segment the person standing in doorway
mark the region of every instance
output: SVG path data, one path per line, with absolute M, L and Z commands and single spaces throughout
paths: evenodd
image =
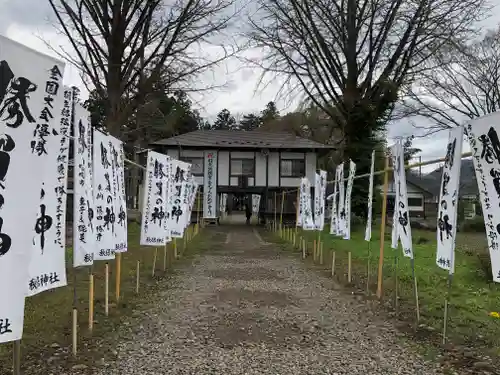
M 252 215 L 252 209 L 250 204 L 249 206 L 248 202 L 245 206 L 246 218 L 246 224 L 250 224 L 250 220 Z

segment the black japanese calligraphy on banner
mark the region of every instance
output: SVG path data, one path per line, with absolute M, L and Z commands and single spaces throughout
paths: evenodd
M 58 122 L 50 125 L 54 130 L 52 136 L 45 140 L 47 158 L 49 159 L 44 175 L 40 195 L 39 213 L 34 224 L 33 239 L 33 250 L 29 267 L 28 290 L 27 296 L 31 296 L 50 289 L 67 285 L 66 272 L 66 202 L 67 196 L 66 192 L 69 156 L 69 139 L 71 118 L 73 109 L 73 91 L 69 88 L 65 88 L 62 109 L 53 108 L 52 102 L 48 102 L 52 110 L 60 112 L 60 116 L 56 116 Z M 36 283 L 35 280 L 39 275 L 53 273 L 59 275 L 56 281 L 49 283 Z
M 0 342 L 18 340 L 22 338 L 25 299 L 29 281 L 30 258 L 33 252 L 36 218 L 48 215 L 41 204 L 40 191 L 47 166 L 51 165 L 51 158 L 44 142 L 49 142 L 54 135 L 63 102 L 62 77 L 64 70 L 64 64 L 54 59 L 0 36 L 0 124 L 3 132 L 0 137 L 0 293 L 2 300 L 9 302 L 0 304 Z M 43 233 L 45 252 L 49 246 L 47 233 Z M 56 202 L 44 202 L 45 209 L 52 209 Z M 41 242 L 41 233 L 35 238 Z M 39 224 L 48 224 L 43 219 Z M 37 228 L 44 229 L 45 225 Z
M 216 206 L 217 196 L 217 151 L 205 151 L 204 175 L 203 198 L 203 218 L 216 218 L 217 216 Z
M 73 193 L 74 214 L 73 227 L 73 267 L 88 266 L 93 264 L 95 247 L 96 247 L 95 225 L 94 221 L 95 217 L 95 208 L 93 192 L 92 155 L 92 128 L 90 124 L 88 111 L 79 104 L 75 104 L 75 108 L 73 128 L 75 137 L 74 146 L 74 173 L 73 178 L 74 182 Z
M 127 251 L 128 236 L 127 231 L 127 215 L 124 170 L 124 157 L 123 143 L 119 140 L 110 136 L 109 148 L 111 153 L 112 187 L 115 195 L 114 199 L 115 225 L 114 235 L 115 237 L 115 252 L 123 252 Z
M 315 226 L 312 209 L 311 198 L 311 184 L 307 178 L 301 178 L 300 193 L 299 199 L 301 200 L 302 209 L 303 207 L 302 214 L 302 220 L 301 218 L 302 225 L 303 230 L 314 230 Z
M 450 274 L 454 274 L 454 255 L 457 215 L 460 177 L 463 134 L 464 129 L 461 126 L 450 130 L 443 170 L 439 201 L 437 224 L 437 243 L 436 264 L 441 268 L 449 270 Z
M 149 151 L 147 156 L 146 179 L 145 188 L 143 198 L 142 215 L 140 244 L 147 246 L 156 246 L 165 244 L 169 235 L 168 230 L 167 207 L 169 170 L 170 158 L 166 155 L 151 151 Z
M 171 159 L 172 171 L 170 183 L 171 183 L 171 193 L 169 197 L 169 207 L 170 209 L 169 216 L 170 214 L 168 227 L 169 227 L 171 237 L 176 238 L 182 238 L 185 227 L 183 218 L 184 214 L 187 209 L 186 200 L 186 193 L 189 189 L 189 185 L 188 183 L 191 173 L 191 164 L 180 161 L 175 159 Z
M 500 228 L 500 142 L 498 134 L 500 130 L 498 118 L 500 116 L 496 113 L 485 117 L 477 119 L 468 124 L 465 128 L 472 153 L 472 156 L 483 212 L 486 233 L 491 261 L 493 280 L 500 283 L 500 251 L 499 246 Z

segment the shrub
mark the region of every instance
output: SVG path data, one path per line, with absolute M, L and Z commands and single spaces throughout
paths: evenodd
M 485 225 L 484 220 L 482 216 L 477 216 L 473 218 L 465 220 L 462 224 L 460 228 L 460 231 L 467 232 L 485 232 Z

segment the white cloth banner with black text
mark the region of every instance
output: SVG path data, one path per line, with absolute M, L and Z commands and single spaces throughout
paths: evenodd
M 63 105 L 58 115 L 55 113 L 50 116 L 58 119 L 58 124 L 54 123 L 53 127 L 54 133 L 47 141 L 44 147 L 49 159 L 44 171 L 40 193 L 39 211 L 34 228 L 32 230 L 33 243 L 29 269 L 29 278 L 27 282 L 27 296 L 32 296 L 47 290 L 67 285 L 66 272 L 66 204 L 67 196 L 66 192 L 69 156 L 69 138 L 73 105 L 73 91 L 69 88 L 65 88 Z
M 335 235 L 337 234 L 337 218 L 338 220 L 337 213 L 337 198 L 338 190 L 337 192 L 338 180 L 338 169 L 336 169 L 335 176 L 334 184 L 333 186 L 334 190 L 332 196 L 332 202 L 330 228 L 330 234 Z
M 168 166 L 170 163 L 170 158 L 166 155 L 152 151 L 148 151 L 145 179 L 145 185 L 143 198 L 141 228 L 140 245 L 155 246 L 165 245 L 167 240 L 168 222 L 166 212 L 168 193 Z
M 409 213 L 407 192 L 406 175 L 404 161 L 404 153 L 402 144 L 399 140 L 396 144 L 391 147 L 391 151 L 394 169 L 394 182 L 396 197 L 395 213 L 394 215 L 397 238 L 401 241 L 404 256 L 413 259 L 412 239 Z
M 191 174 L 191 164 L 175 159 L 171 159 L 172 169 L 170 181 L 171 187 L 171 193 L 169 197 L 169 205 L 170 209 L 168 229 L 169 228 L 171 237 L 176 238 L 182 238 L 185 227 L 185 222 L 183 213 L 187 210 L 187 202 L 185 198 L 189 189 L 188 180 Z
M 203 216 L 205 218 L 217 218 L 216 204 L 217 194 L 217 151 L 206 151 L 204 157 L 205 157 L 204 170 L 204 187 Z
M 337 167 L 338 175 L 338 189 L 339 199 L 337 215 L 337 236 L 344 236 L 345 226 L 345 193 L 344 170 L 344 163 L 342 163 Z
M 259 214 L 260 205 L 261 195 L 259 194 L 252 194 L 252 214 L 256 216 Z
M 454 255 L 457 218 L 459 190 L 461 166 L 461 161 L 463 138 L 463 127 L 457 127 L 450 130 L 442 177 L 438 210 L 437 229 L 437 247 L 436 262 L 439 267 L 450 271 L 450 275 L 454 273 Z
M 375 151 L 372 151 L 371 164 L 369 183 L 368 201 L 368 205 L 367 220 L 365 232 L 365 241 L 370 241 L 372 233 L 372 216 L 373 196 L 374 174 L 375 155 Z
M 498 134 L 500 131 L 500 113 L 497 112 L 470 122 L 466 127 L 466 131 L 472 153 L 472 157 L 481 201 L 490 256 L 492 269 L 492 274 L 494 282 L 500 282 L 500 249 L 499 244 L 500 230 L 500 139 Z
M 115 252 L 126 252 L 128 245 L 127 216 L 126 199 L 124 173 L 124 162 L 125 158 L 124 154 L 123 143 L 119 140 L 113 137 L 110 137 L 110 147 L 112 164 L 113 182 L 113 189 L 116 195 L 114 200 L 115 224 L 114 228 L 115 244 Z
M 312 212 L 311 201 L 311 184 L 307 178 L 302 178 L 300 188 L 300 197 L 302 208 L 302 220 L 301 218 L 302 225 L 303 230 L 315 230 L 315 225 Z
M 40 191 L 46 167 L 54 163 L 51 153 L 46 152 L 46 145 L 54 135 L 53 130 L 58 127 L 63 100 L 63 83 L 64 63 L 0 36 L 0 125 L 2 129 L 0 136 L 0 297 L 3 302 L 0 305 L 0 343 L 21 339 L 23 331 L 24 307 L 27 290 L 28 272 L 33 244 L 32 232 L 41 209 L 40 204 Z M 48 221 L 41 221 L 41 228 L 47 228 Z
M 346 192 L 345 201 L 344 206 L 345 204 L 344 225 L 343 239 L 349 240 L 351 235 L 351 198 L 356 168 L 356 165 L 351 159 L 350 164 L 349 174 L 348 176 Z
M 73 188 L 73 267 L 88 266 L 93 265 L 94 254 L 96 243 L 95 220 L 95 208 L 93 192 L 92 129 L 90 122 L 89 113 L 81 104 L 75 104 L 73 129 L 75 137 L 74 139 Z

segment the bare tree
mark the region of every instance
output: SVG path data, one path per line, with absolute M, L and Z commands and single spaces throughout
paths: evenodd
M 305 98 L 329 116 L 335 125 L 328 139 L 336 141 L 343 154 L 341 159 L 351 159 L 356 162 L 359 173 L 368 173 L 370 166 L 370 152 L 380 144 L 378 135 L 385 127 L 385 123 L 397 100 L 401 88 L 418 80 L 421 74 L 432 67 L 431 56 L 441 49 L 449 40 L 464 40 L 469 38 L 476 21 L 483 17 L 487 9 L 486 0 L 259 0 L 260 7 L 252 19 L 252 31 L 248 37 L 267 54 L 261 61 L 253 61 L 265 71 L 263 77 L 284 77 L 286 89 L 292 95 L 305 94 Z M 352 192 L 358 202 L 365 199 L 368 187 L 363 182 L 356 181 Z M 354 213 L 364 215 L 366 210 L 363 204 L 353 208 Z M 336 127 L 340 129 L 341 139 L 334 139 Z
M 461 125 L 466 120 L 482 116 L 500 110 L 500 27 L 495 30 L 491 30 L 481 39 L 468 44 L 452 44 L 445 50 L 434 56 L 436 68 L 425 72 L 419 81 L 405 92 L 404 100 L 397 112 L 397 117 L 408 116 L 422 116 L 432 121 L 431 125 L 422 126 L 429 132 L 433 132 Z
M 305 97 L 330 116 L 343 129 L 344 143 L 352 143 L 350 139 L 385 114 L 394 102 L 401 87 L 418 79 L 422 73 L 432 67 L 430 57 L 451 39 L 462 40 L 469 38 L 474 22 L 483 17 L 487 9 L 485 0 L 332 0 L 260 0 L 260 8 L 252 20 L 253 31 L 249 34 L 256 46 L 263 48 L 267 54 L 263 60 L 255 61 L 267 74 L 285 76 L 288 91 L 297 96 L 297 89 L 305 93 Z
M 60 30 L 70 41 L 73 51 L 62 51 L 63 55 L 81 70 L 85 83 L 93 88 L 106 102 L 106 126 L 111 135 L 120 136 L 124 125 L 147 100 L 147 96 L 156 82 L 160 81 L 168 87 L 176 89 L 190 78 L 225 59 L 234 52 L 226 50 L 218 55 L 207 58 L 200 56 L 200 50 L 216 43 L 222 32 L 227 28 L 234 13 L 234 0 L 217 0 L 211 1 L 191 0 L 49 0 L 57 18 Z M 224 44 L 229 44 L 225 35 Z

